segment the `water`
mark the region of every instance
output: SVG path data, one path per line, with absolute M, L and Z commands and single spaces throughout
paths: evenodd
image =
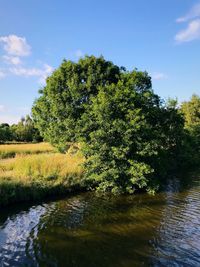
M 50 266 L 103 267 L 168 266 L 200 266 L 200 178 L 188 177 L 187 182 L 184 186 L 175 180 L 169 181 L 166 191 L 153 196 L 145 194 L 130 196 L 97 196 L 93 193 L 84 193 L 64 199 L 36 205 L 0 210 L 0 266 Z

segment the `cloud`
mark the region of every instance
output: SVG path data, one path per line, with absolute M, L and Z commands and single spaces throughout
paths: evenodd
M 200 3 L 199 3 L 195 5 L 194 5 L 186 15 L 177 19 L 176 22 L 179 23 L 186 22 L 195 18 L 200 17 Z
M 161 80 L 166 79 L 169 77 L 165 74 L 160 72 L 155 72 L 157 73 L 154 73 L 151 75 L 153 80 Z
M 0 113 L 0 123 L 9 123 L 10 125 L 18 122 L 21 118 L 21 116 L 11 115 L 12 114 L 6 115 L 3 114 L 2 116 Z
M 4 71 L 0 70 L 0 79 L 3 79 L 6 75 L 6 73 Z
M 15 65 L 20 65 L 22 63 L 20 58 L 15 56 L 11 56 L 5 55 L 3 57 L 4 61 L 8 64 Z
M 4 78 L 6 75 L 10 75 L 10 74 L 18 76 L 27 77 L 38 77 L 38 82 L 41 84 L 45 84 L 46 78 L 53 72 L 53 68 L 47 64 L 43 64 L 43 67 L 40 68 L 32 67 L 21 66 L 22 62 L 22 57 L 29 56 L 31 52 L 31 47 L 27 42 L 25 37 L 20 37 L 16 35 L 12 35 L 4 36 L 0 36 L 0 44 L 3 44 L 3 48 L 5 51 L 5 55 L 3 55 L 3 60 L 8 64 L 13 66 L 11 66 L 6 68 L 6 74 L 4 71 L 0 70 L 0 79 Z M 79 50 L 76 50 L 76 55 L 80 57 L 83 53 Z
M 0 104 L 0 112 L 4 112 L 5 110 L 5 106 Z
M 186 15 L 177 19 L 176 22 L 179 23 L 187 22 L 187 26 L 182 30 L 178 32 L 175 36 L 175 41 L 179 43 L 188 42 L 200 39 L 200 3 L 195 4 Z
M 15 68 L 10 68 L 10 72 L 14 74 L 14 75 L 21 76 L 29 77 L 32 76 L 41 76 L 43 72 L 41 69 L 33 68 L 32 68 L 14 67 Z
M 16 67 L 10 68 L 10 72 L 15 75 L 19 76 L 30 77 L 39 77 L 39 83 L 44 84 L 46 80 L 47 77 L 53 72 L 53 68 L 47 64 L 45 64 L 44 63 L 43 68 L 30 68 Z
M 175 40 L 180 43 L 185 42 L 189 42 L 195 40 L 200 39 L 200 19 L 197 19 L 190 22 L 185 29 L 177 33 L 175 37 Z
M 16 107 L 15 108 L 12 104 L 12 107 L 9 107 L 2 104 L 0 104 L 0 124 L 3 123 L 9 123 L 11 126 L 11 124 L 18 123 L 20 121 L 21 117 L 25 116 L 26 114 L 30 114 L 31 110 L 31 107 L 20 106 Z
M 40 75 L 39 83 L 41 84 L 45 84 L 46 80 L 46 79 L 53 71 L 54 70 L 53 67 L 49 66 L 48 64 L 44 64 L 44 68 L 41 77 Z
M 76 50 L 74 54 L 75 54 L 75 57 L 79 58 L 84 56 L 84 53 L 79 49 L 77 50 Z
M 7 36 L 1 36 L 0 39 L 0 43 L 3 43 L 3 47 L 5 51 L 6 51 L 8 55 L 17 56 L 21 57 L 30 55 L 31 51 L 31 47 L 30 46 L 27 42 L 25 37 L 21 37 L 14 35 L 9 35 Z

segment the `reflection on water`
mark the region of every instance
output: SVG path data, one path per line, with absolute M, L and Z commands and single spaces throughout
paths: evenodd
M 93 193 L 87 193 L 65 199 L 26 208 L 20 211 L 1 211 L 0 216 L 0 266 L 60 266 L 115 267 L 152 266 L 200 266 L 200 201 L 199 194 L 200 184 L 198 180 L 189 183 L 183 187 L 176 181 L 170 181 L 166 192 L 160 193 L 153 197 L 145 194 L 130 196 L 97 196 Z

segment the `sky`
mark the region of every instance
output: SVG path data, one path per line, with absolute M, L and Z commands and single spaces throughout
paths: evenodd
M 120 66 L 124 66 L 129 70 L 136 68 L 151 74 L 154 91 L 164 99 L 177 97 L 180 102 L 189 100 L 193 93 L 200 94 L 200 0 L 95 0 L 0 0 L 0 122 L 16 123 L 23 116 L 30 113 L 33 102 L 38 96 L 38 90 L 44 86 L 46 77 L 50 75 L 54 69 L 58 68 L 64 58 L 75 61 L 87 54 L 98 56 L 102 55 L 107 59 Z

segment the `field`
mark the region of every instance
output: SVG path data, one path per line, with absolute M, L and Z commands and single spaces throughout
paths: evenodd
M 53 148 L 50 144 L 46 143 L 41 143 L 35 144 L 29 143 L 31 144 L 8 144 L 0 145 L 0 159 L 11 158 L 17 156 L 15 155 L 37 154 L 42 153 L 47 152 L 45 153 L 55 152 L 55 148 Z
M 79 152 L 71 150 L 74 153 L 61 154 L 56 151 L 53 147 L 46 143 L 42 143 L 38 144 L 24 144 L 0 145 L 0 206 L 3 206 L 15 202 L 30 200 L 42 199 L 47 196 L 54 195 L 64 194 L 77 188 L 81 187 L 83 173 L 81 165 L 83 162 L 83 158 Z

